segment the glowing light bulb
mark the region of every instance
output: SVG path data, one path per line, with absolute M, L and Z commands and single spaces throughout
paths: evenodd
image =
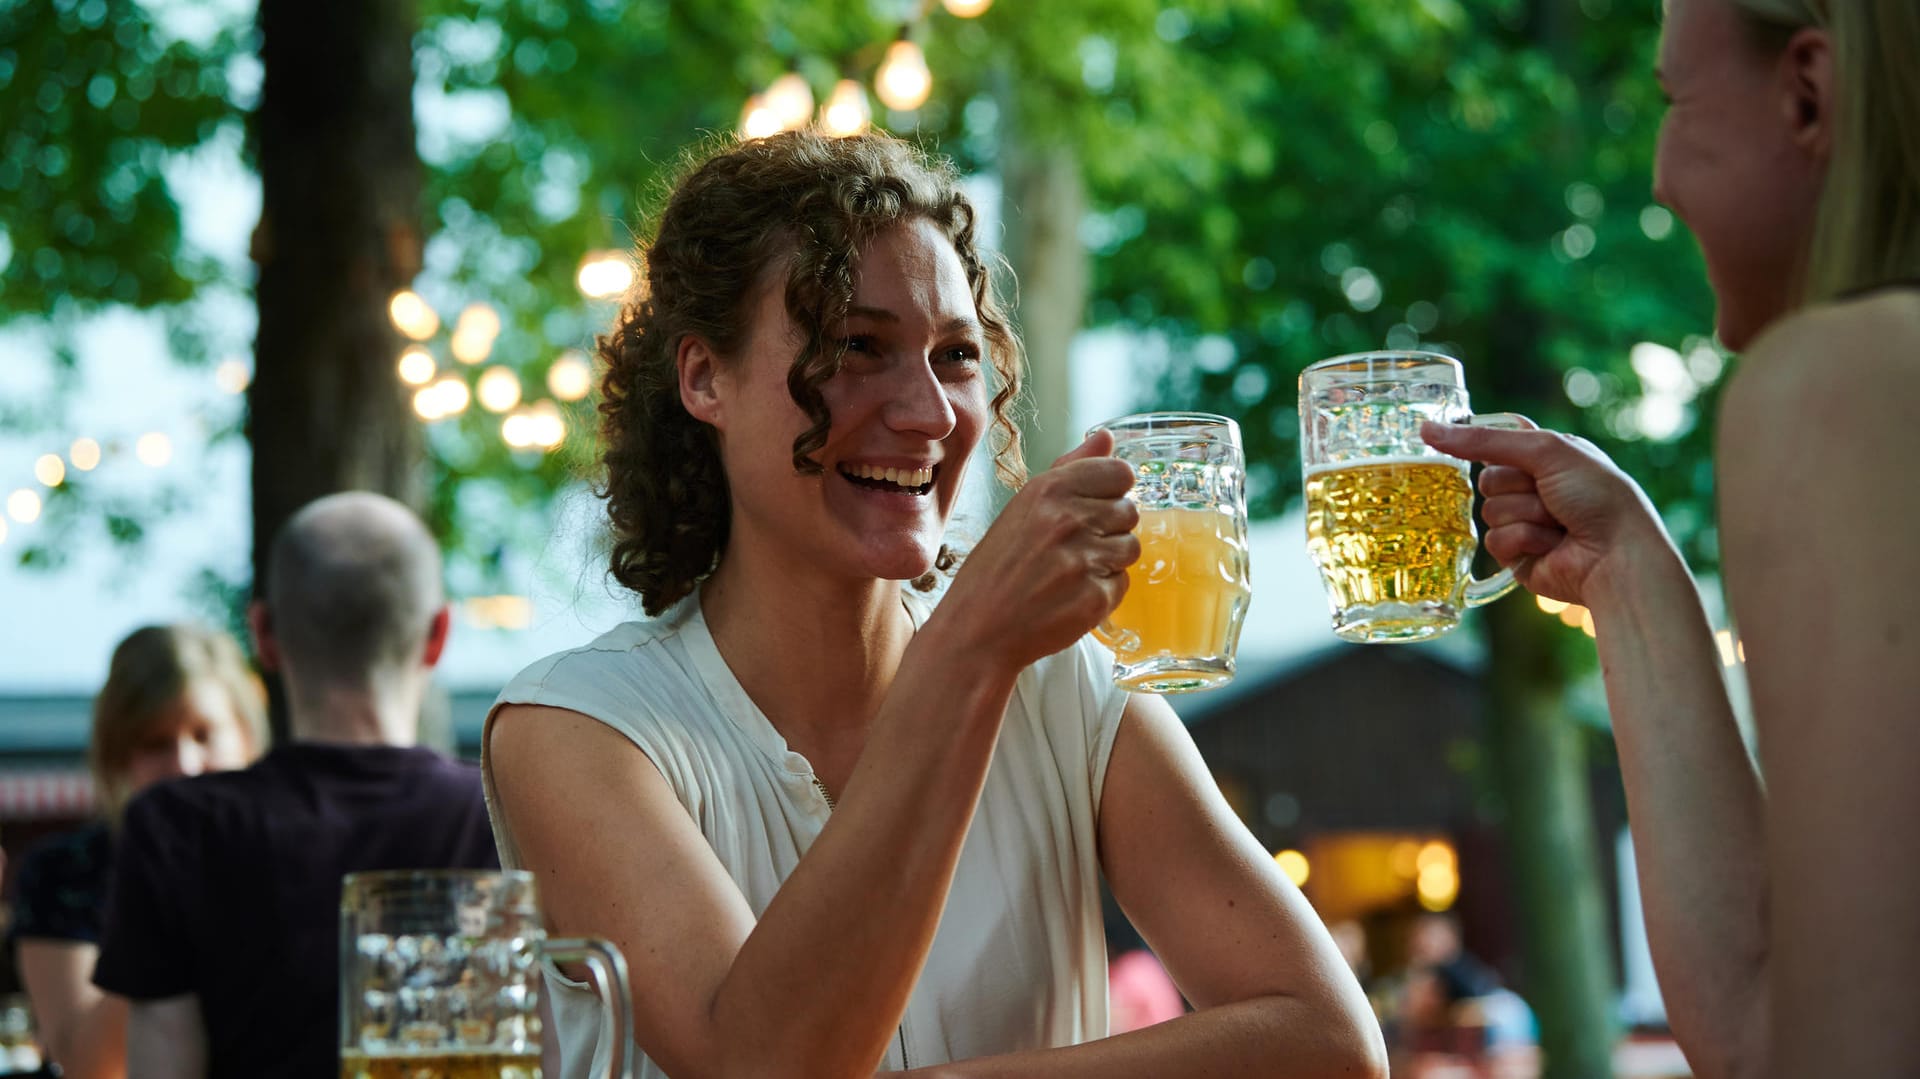
M 409 348 L 402 353 L 397 363 L 397 372 L 400 379 L 408 385 L 422 386 L 431 381 L 438 370 L 431 354 L 418 346 Z
M 153 432 L 141 436 L 136 442 L 135 453 L 139 460 L 150 467 L 159 468 L 170 462 L 174 450 L 170 439 L 165 433 Z
M 819 125 L 824 134 L 835 137 L 847 137 L 860 134 L 867 130 L 871 119 L 871 111 L 864 89 L 852 79 L 842 79 L 836 86 L 830 98 L 820 112 Z
M 69 459 L 76 471 L 90 471 L 99 465 L 102 457 L 101 445 L 94 439 L 83 437 L 74 441 L 69 450 Z
M 592 299 L 605 299 L 622 295 L 633 283 L 635 276 L 632 264 L 620 253 L 611 251 L 599 251 L 588 254 L 582 261 L 575 281 L 582 294 Z
M 564 401 L 576 401 L 582 399 L 591 391 L 592 373 L 590 365 L 584 357 L 576 351 L 570 350 L 554 361 L 547 374 L 547 387 L 554 397 Z
M 741 139 L 763 138 L 783 131 L 778 113 L 765 102 L 764 95 L 756 95 L 750 97 L 743 108 L 739 129 Z
M 504 366 L 495 366 L 487 369 L 478 379 L 476 395 L 482 407 L 494 413 L 503 413 L 512 409 L 519 403 L 522 393 L 520 380 L 514 371 Z
M 918 109 L 927 99 L 931 91 L 932 79 L 924 54 L 917 44 L 907 40 L 899 40 L 889 46 L 886 56 L 876 75 L 875 93 L 888 108 L 903 112 Z
M 769 111 L 776 126 L 765 134 L 775 131 L 794 130 L 805 126 L 813 113 L 815 103 L 811 89 L 803 77 L 796 73 L 790 72 L 774 80 L 758 98 L 763 108 Z
M 61 457 L 55 454 L 46 454 L 39 457 L 35 462 L 33 470 L 36 479 L 43 485 L 50 488 L 58 487 L 63 483 L 66 475 L 66 466 Z
M 395 328 L 404 335 L 415 340 L 425 340 L 432 337 L 439 327 L 439 316 L 422 297 L 410 290 L 402 290 L 393 296 L 389 305 L 389 313 Z
M 970 18 L 978 16 L 991 7 L 993 0 L 943 0 L 944 6 L 949 13 L 959 18 Z

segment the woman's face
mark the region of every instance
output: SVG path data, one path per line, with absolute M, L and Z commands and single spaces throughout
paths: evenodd
M 1732 0 L 1671 0 L 1660 49 L 1658 74 L 1671 102 L 1658 138 L 1653 195 L 1685 221 L 1699 242 L 1718 303 L 1717 331 L 1728 348 L 1740 349 L 1797 301 L 1825 167 L 1799 136 L 1804 124 L 1784 57 L 1767 57 L 1750 41 Z
M 714 379 L 721 405 L 714 417 L 731 491 L 733 512 L 729 558 L 753 544 L 785 551 L 841 577 L 902 580 L 917 577 L 932 567 L 969 458 L 989 421 L 984 337 L 966 274 L 951 243 L 932 222 L 913 218 L 874 238 L 859 255 L 853 297 L 845 324 L 828 328 L 828 340 L 847 342 L 841 370 L 821 388 L 832 422 L 825 445 L 813 455 L 823 472 L 804 476 L 793 468 L 791 447 L 810 422 L 789 395 L 786 376 L 803 339 L 784 309 L 782 272 L 761 290 L 748 344 Z
M 129 796 L 160 780 L 246 766 L 253 746 L 245 724 L 224 687 L 209 680 L 191 681 L 185 691 L 157 713 L 145 733 L 134 745 L 128 764 L 128 790 Z

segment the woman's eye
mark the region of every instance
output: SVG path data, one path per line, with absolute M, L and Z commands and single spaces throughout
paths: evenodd
M 943 358 L 947 363 L 965 365 L 977 364 L 980 360 L 980 352 L 978 348 L 970 345 L 953 347 L 945 351 Z
M 876 341 L 869 335 L 852 335 L 842 339 L 841 344 L 844 351 L 849 352 L 871 353 L 877 350 Z

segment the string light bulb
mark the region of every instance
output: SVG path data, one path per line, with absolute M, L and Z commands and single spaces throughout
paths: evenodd
M 970 18 L 975 17 L 983 13 L 991 7 L 993 0 L 943 0 L 944 6 L 949 13 L 959 18 Z
M 582 294 L 591 299 L 607 299 L 623 295 L 633 283 L 635 276 L 633 265 L 620 253 L 613 251 L 596 251 L 588 254 L 582 261 L 577 274 L 576 283 Z
M 770 112 L 776 131 L 796 130 L 805 126 L 813 114 L 815 102 L 810 86 L 797 72 L 788 72 L 774 80 L 759 98 L 764 108 Z
M 778 114 L 766 103 L 764 95 L 756 94 L 749 97 L 743 109 L 739 129 L 740 137 L 744 140 L 768 137 L 782 130 Z
M 521 399 L 521 383 L 516 373 L 508 367 L 498 365 L 488 368 L 477 381 L 476 395 L 482 407 L 491 412 L 504 413 L 514 408 Z
M 871 110 L 864 90 L 859 83 L 851 79 L 842 79 L 837 83 L 831 96 L 820 112 L 819 125 L 824 134 L 834 137 L 848 137 L 861 134 L 868 129 L 871 119 Z
M 92 470 L 100 464 L 102 457 L 102 449 L 99 443 L 92 438 L 82 437 L 74 441 L 69 449 L 69 459 L 76 470 L 84 472 Z
M 403 335 L 418 341 L 423 341 L 432 337 L 439 328 L 439 316 L 423 298 L 411 290 L 403 290 L 394 294 L 390 301 L 389 314 L 394 325 Z
M 913 41 L 902 39 L 890 45 L 875 78 L 875 93 L 889 109 L 901 112 L 915 111 L 928 99 L 932 85 L 932 78 L 923 51 Z

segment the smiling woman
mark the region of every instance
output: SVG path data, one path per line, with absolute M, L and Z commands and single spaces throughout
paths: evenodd
M 1110 654 L 1086 637 L 1126 592 L 1126 568 L 1140 556 L 1130 470 L 1101 431 L 1022 487 L 963 561 L 936 608 L 904 584 L 948 564 L 944 532 L 973 450 L 995 430 L 997 465 L 1010 481 L 1022 472 L 1011 422 L 1020 358 L 952 172 L 896 139 L 789 133 L 721 148 L 689 167 L 643 248 L 644 283 L 605 339 L 604 481 L 615 542 L 611 570 L 655 615 L 533 665 L 505 689 L 488 722 L 484 771 L 503 865 L 536 871 L 551 932 L 612 938 L 631 964 L 640 1074 L 846 1076 L 909 1069 L 919 1076 L 1269 1074 L 1279 1059 L 1296 1075 L 1380 1076 L 1385 1054 L 1365 998 L 1303 897 L 1234 816 L 1166 702 L 1115 688 Z M 1109 1039 L 1101 896 L 1103 877 L 1198 1012 Z M 598 1001 L 570 978 L 551 981 L 565 1075 L 609 1059 Z

